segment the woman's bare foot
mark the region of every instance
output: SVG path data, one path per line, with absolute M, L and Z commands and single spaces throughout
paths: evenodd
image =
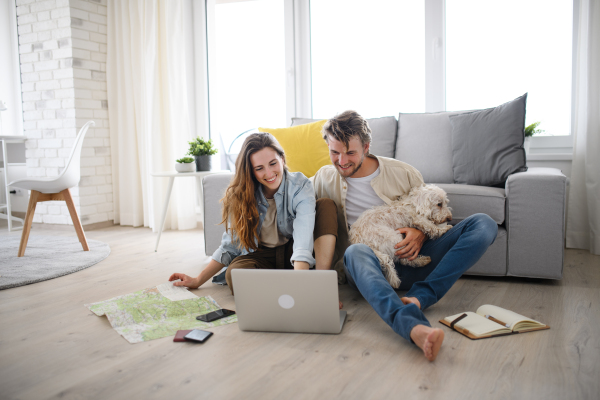
M 429 361 L 434 361 L 436 358 L 441 347 L 444 337 L 444 332 L 438 328 L 433 328 L 423 325 L 417 325 L 411 330 L 410 337 L 418 347 L 422 349 L 425 356 Z
M 418 308 L 421 309 L 421 307 L 420 303 L 418 299 L 414 297 L 402 297 L 401 300 L 402 301 L 404 305 L 413 304 L 417 305 Z

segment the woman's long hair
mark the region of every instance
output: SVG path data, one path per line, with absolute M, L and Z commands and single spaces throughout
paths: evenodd
M 221 201 L 223 205 L 222 224 L 225 224 L 226 231 L 230 229 L 230 235 L 238 237 L 241 248 L 256 250 L 258 241 L 257 227 L 259 222 L 259 217 L 255 192 L 257 185 L 260 185 L 254 175 L 252 164 L 250 159 L 253 154 L 267 147 L 272 148 L 282 159 L 286 171 L 284 150 L 275 138 L 270 133 L 254 133 L 247 137 L 236 160 L 236 172 Z

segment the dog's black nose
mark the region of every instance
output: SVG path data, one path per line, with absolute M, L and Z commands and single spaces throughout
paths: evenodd
M 452 220 L 452 216 L 450 216 L 446 218 L 446 222 L 451 222 Z

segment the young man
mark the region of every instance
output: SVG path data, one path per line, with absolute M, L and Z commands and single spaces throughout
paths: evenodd
M 371 131 L 366 120 L 355 111 L 346 111 L 329 120 L 323 127 L 323 136 L 329 147 L 332 164 L 321 168 L 314 177 L 314 187 L 317 198 L 330 198 L 336 203 L 338 214 L 338 234 L 333 257 L 336 271 L 344 271 L 351 286 L 356 287 L 385 322 L 397 333 L 422 349 L 426 358 L 431 361 L 435 360 L 444 339 L 444 332 L 438 328 L 432 328 L 422 311 L 440 300 L 463 273 L 476 263 L 494 241 L 497 234 L 497 225 L 489 216 L 482 214 L 473 215 L 462 221 L 437 240 L 428 240 L 425 235 L 417 229 L 399 227 L 398 232 L 405 234 L 405 239 L 396 245 L 396 255 L 402 258 L 414 259 L 420 254 L 431 257 L 431 263 L 421 269 L 395 264 L 402 282 L 399 290 L 409 290 L 401 299 L 384 277 L 379 261 L 372 250 L 364 244 L 349 245 L 349 228 L 365 210 L 374 206 L 390 203 L 410 191 L 412 187 L 424 184 L 421 174 L 411 166 L 398 160 L 370 155 Z

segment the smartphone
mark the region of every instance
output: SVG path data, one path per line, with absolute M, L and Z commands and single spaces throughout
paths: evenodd
M 189 340 L 202 343 L 206 341 L 209 337 L 213 335 L 213 332 L 195 329 L 183 337 L 187 340 Z
M 209 314 L 204 314 L 196 317 L 196 319 L 205 322 L 211 322 L 231 315 L 235 314 L 235 311 L 230 310 L 226 309 L 222 309 L 207 313 Z

